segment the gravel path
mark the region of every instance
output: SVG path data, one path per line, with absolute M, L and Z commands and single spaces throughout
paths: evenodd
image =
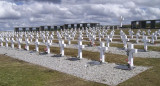
M 37 54 L 39 53 L 33 52 L 32 53 L 29 51 L 14 49 L 10 48 L 0 47 L 0 54 L 5 54 L 14 58 L 18 59 L 35 64 L 37 64 L 48 68 L 62 72 L 76 76 L 86 80 L 93 81 L 110 85 L 116 85 L 123 82 L 124 81 L 146 70 L 150 68 L 148 67 L 137 66 L 132 70 L 121 70 L 126 67 L 127 66 L 122 65 L 118 65 L 113 63 L 106 63 L 99 65 L 99 62 L 89 60 L 84 58 L 85 59 L 79 60 L 74 59 L 76 58 L 70 57 L 53 57 L 53 54 L 41 55 Z M 118 69 L 118 68 L 122 68 L 122 69 Z

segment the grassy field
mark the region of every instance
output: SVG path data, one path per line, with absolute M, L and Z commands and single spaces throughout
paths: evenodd
M 4 55 L 0 55 L 0 86 L 106 86 L 106 85 L 94 82 L 88 81 L 78 78 L 74 76 L 63 73 L 53 70 L 48 69 L 40 66 L 28 63 L 15 59 L 9 57 Z

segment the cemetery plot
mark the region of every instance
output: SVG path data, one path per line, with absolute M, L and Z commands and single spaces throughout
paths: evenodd
M 160 58 L 160 52 L 159 54 L 160 49 L 159 44 L 160 46 L 160 30 L 154 30 L 156 31 L 148 30 L 149 31 L 143 30 L 124 30 L 118 29 L 120 30 L 114 30 L 90 28 L 86 28 L 85 30 L 83 29 L 71 29 L 51 32 L 45 31 L 40 31 L 39 33 L 33 32 L 18 32 L 20 33 L 12 32 L 4 32 L 0 34 L 0 40 L 1 48 L 3 53 L 8 52 L 12 53 L 12 55 L 20 59 L 37 64 L 54 69 L 58 69 L 58 71 L 64 72 L 70 74 L 89 80 L 98 82 L 110 85 L 116 85 L 148 69 L 148 67 L 135 66 L 136 60 L 134 60 L 138 57 L 143 58 Z M 22 52 L 26 55 L 25 57 L 19 56 L 23 54 L 16 55 L 11 52 L 17 52 L 16 54 Z M 75 61 L 67 60 L 71 58 L 77 58 L 80 60 Z M 41 61 L 34 61 L 40 57 L 44 57 L 39 59 Z M 101 72 L 99 75 L 97 71 L 94 70 L 100 70 Z M 117 76 L 123 77 L 118 79 Z M 118 66 L 117 63 L 122 63 Z M 39 54 L 43 52 L 46 54 Z M 32 58 L 33 56 L 38 58 Z M 54 68 L 55 65 L 59 65 Z M 78 70 L 80 72 L 74 72 Z M 33 54 L 29 54 L 29 52 L 32 53 Z M 44 62 L 45 64 L 40 64 Z M 28 51 L 24 51 L 24 49 Z M 88 70 L 85 68 L 89 68 Z M 119 59 L 119 61 L 116 60 Z
M 93 81 L 110 85 L 116 85 L 132 77 L 133 76 L 137 75 L 137 74 L 142 72 L 148 69 L 147 67 L 136 66 L 136 68 L 131 71 L 123 70 L 121 69 L 127 67 L 122 65 L 117 65 L 113 63 L 109 64 L 110 63 L 105 63 L 101 65 L 97 65 L 93 66 L 89 64 L 92 60 L 85 59 L 78 61 L 71 61 L 66 59 L 71 58 L 73 57 L 68 57 L 68 56 L 61 58 L 52 57 L 53 55 L 54 54 L 49 54 L 44 57 L 44 55 L 40 55 L 40 56 L 35 53 L 32 53 L 24 51 L 16 51 L 12 49 L 9 49 L 1 48 L 0 53 L 3 54 L 7 51 L 7 55 L 12 56 L 17 59 L 23 60 L 27 62 L 31 62 L 35 64 L 42 65 L 42 66 L 50 68 L 56 70 L 73 75 L 87 80 Z M 23 59 L 22 57 L 23 55 Z M 118 77 L 120 78 L 117 78 Z

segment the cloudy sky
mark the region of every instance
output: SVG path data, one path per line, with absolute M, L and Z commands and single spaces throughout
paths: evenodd
M 75 23 L 94 22 L 98 22 L 102 24 L 103 25 L 118 25 L 120 16 L 121 16 L 125 17 L 124 24 L 130 24 L 130 21 L 134 20 L 149 19 L 160 19 L 160 1 L 158 0 L 0 0 L 0 30 L 12 30 L 14 27 L 19 26 L 30 26 L 51 25 L 62 25 L 66 23 Z

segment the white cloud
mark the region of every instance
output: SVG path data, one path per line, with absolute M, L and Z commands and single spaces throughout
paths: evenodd
M 19 18 L 21 16 L 20 12 L 15 9 L 14 10 L 14 6 L 17 6 L 13 3 L 6 2 L 4 1 L 0 1 L 0 18 L 3 19 L 12 19 Z
M 112 0 L 57 0 L 53 2 L 53 0 L 45 0 L 47 1 L 41 0 L 12 0 L 8 1 L 4 0 L 0 2 L 0 17 L 1 21 L 6 21 L 4 22 L 0 23 L 1 27 L 6 28 L 12 28 L 15 26 L 30 26 L 51 25 L 61 25 L 65 23 L 69 23 L 90 22 L 99 22 L 104 25 L 105 24 L 112 24 L 114 25 L 119 24 L 119 19 L 120 15 L 125 17 L 125 21 L 123 21 L 127 24 L 130 24 L 130 21 L 134 20 L 149 19 L 155 19 L 160 17 L 160 8 L 159 3 L 158 5 L 159 0 Z

